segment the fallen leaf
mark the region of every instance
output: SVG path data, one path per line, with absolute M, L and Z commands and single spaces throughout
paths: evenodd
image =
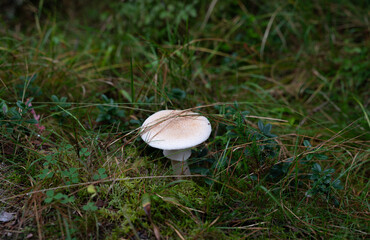
M 14 215 L 16 214 L 10 213 L 4 211 L 0 213 L 0 222 L 4 222 L 2 223 L 8 222 L 14 219 Z

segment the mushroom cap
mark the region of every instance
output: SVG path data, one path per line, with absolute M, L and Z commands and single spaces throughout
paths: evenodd
M 141 128 L 141 137 L 146 143 L 152 147 L 164 150 L 173 150 L 191 148 L 203 142 L 209 138 L 211 131 L 211 125 L 208 119 L 196 113 L 190 111 L 174 110 L 163 110 L 158 112 L 157 112 L 147 118 L 144 122 Z

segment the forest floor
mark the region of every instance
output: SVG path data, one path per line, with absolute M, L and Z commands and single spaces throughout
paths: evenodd
M 319 1 L 171 1 L 112 1 L 108 4 L 103 1 L 5 1 L 0 7 L 0 56 L 0 231 L 2 239 L 293 239 L 369 239 L 369 130 L 370 48 L 369 6 L 365 1 L 331 0 Z M 180 178 L 173 174 L 170 161 L 163 156 L 162 151 L 148 146 L 139 136 L 141 123 L 152 113 L 165 109 L 189 109 L 208 118 L 212 126 L 212 133 L 207 141 L 193 149 L 189 162 L 192 175 Z

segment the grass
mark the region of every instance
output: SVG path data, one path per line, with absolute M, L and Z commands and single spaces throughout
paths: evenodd
M 122 239 L 233 239 L 264 238 L 366 239 L 369 234 L 368 178 L 369 174 L 369 101 L 368 97 L 369 41 L 368 6 L 362 1 L 265 1 L 229 2 L 225 1 L 173 3 L 166 1 L 160 4 L 146 0 L 139 3 L 132 1 L 110 3 L 28 1 L 18 6 L 10 2 L 2 4 L 8 14 L 1 13 L 0 48 L 0 193 L 0 214 L 11 213 L 13 217 L 0 226 L 3 239 Z M 213 130 L 209 141 L 194 149 L 190 162 L 193 175 L 179 180 L 172 173 L 170 160 L 164 158 L 161 151 L 147 146 L 138 136 L 139 126 L 151 114 L 162 109 L 193 109 L 211 120 Z

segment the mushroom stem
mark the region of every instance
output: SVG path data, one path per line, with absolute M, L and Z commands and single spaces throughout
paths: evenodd
M 172 165 L 173 169 L 175 175 L 189 175 L 191 174 L 187 161 L 181 161 L 171 160 Z
M 186 160 L 190 157 L 191 153 L 191 149 L 179 149 L 177 150 L 164 150 L 163 152 L 164 156 L 170 159 L 171 159 L 172 167 L 173 165 L 174 174 L 179 175 L 190 175 L 190 169 L 188 165 Z

